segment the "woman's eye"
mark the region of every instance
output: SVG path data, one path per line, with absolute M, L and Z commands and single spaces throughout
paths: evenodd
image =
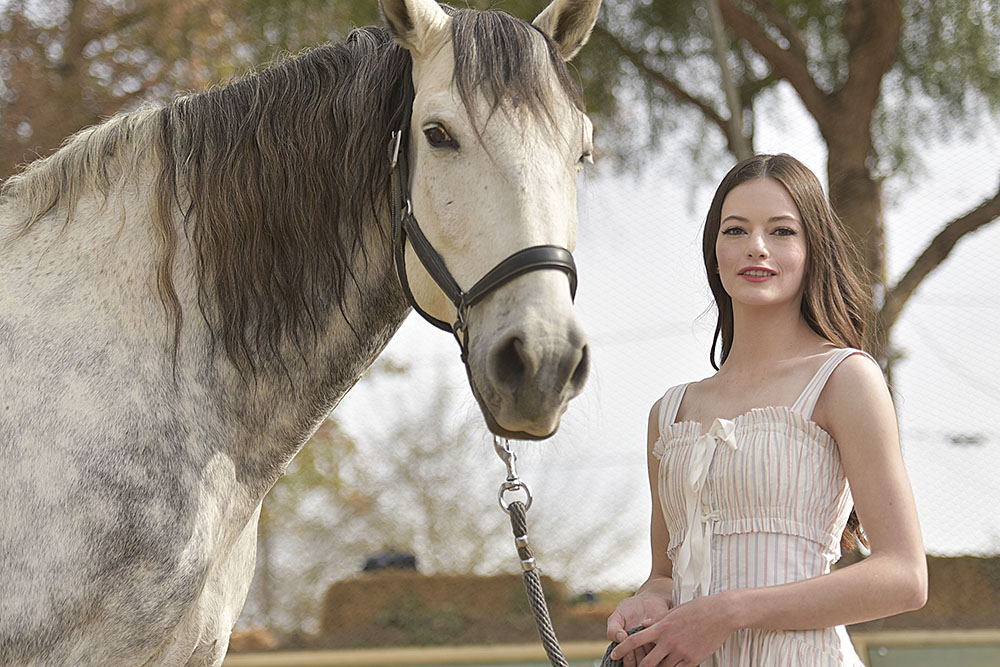
M 431 146 L 439 148 L 458 148 L 458 144 L 451 136 L 443 126 L 439 124 L 431 124 L 424 128 L 424 134 Z
M 778 236 L 792 236 L 796 234 L 796 231 L 790 228 L 784 227 L 778 227 L 774 233 Z
M 737 235 L 742 234 L 744 230 L 741 227 L 735 226 L 724 229 L 720 234 L 725 235 L 733 236 Z

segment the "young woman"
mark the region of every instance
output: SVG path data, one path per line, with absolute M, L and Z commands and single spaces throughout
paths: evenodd
M 706 272 L 720 314 L 711 353 L 715 376 L 672 388 L 651 408 L 648 426 L 648 466 L 652 501 L 650 577 L 633 596 L 622 601 L 607 622 L 608 638 L 621 643 L 611 655 L 626 667 L 763 666 L 861 666 L 843 626 L 922 607 L 926 598 L 926 563 L 911 489 L 902 462 L 893 404 L 877 363 L 864 351 L 869 313 L 867 290 L 854 272 L 855 258 L 814 174 L 789 155 L 759 155 L 736 164 L 719 186 L 706 219 L 703 247 Z M 870 546 L 871 555 L 856 564 L 830 572 L 840 555 L 842 541 L 850 549 L 860 540 Z M 627 629 L 646 628 L 626 638 Z

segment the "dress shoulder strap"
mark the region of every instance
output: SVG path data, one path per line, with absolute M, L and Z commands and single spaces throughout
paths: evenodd
M 676 419 L 682 399 L 689 383 L 674 386 L 667 390 L 660 401 L 658 418 L 659 432 L 662 434 Z
M 853 348 L 842 348 L 833 353 L 820 367 L 793 405 L 791 409 L 810 419 L 820 396 L 829 378 L 838 365 L 845 359 L 855 354 L 862 354 L 877 363 L 867 352 Z

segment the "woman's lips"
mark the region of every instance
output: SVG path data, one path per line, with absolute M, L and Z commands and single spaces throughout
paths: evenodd
M 739 275 L 750 282 L 764 282 L 776 276 L 775 272 L 769 269 L 763 268 L 749 267 L 740 271 Z

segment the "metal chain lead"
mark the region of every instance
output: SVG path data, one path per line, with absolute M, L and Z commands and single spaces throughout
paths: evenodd
M 526 485 L 517 476 L 515 467 L 516 457 L 511 449 L 507 440 L 494 437 L 494 448 L 507 467 L 507 477 L 505 483 L 501 484 L 498 496 L 501 508 L 509 515 L 515 544 L 522 567 L 524 584 L 539 636 L 550 663 L 554 667 L 570 667 L 560 648 L 554 631 L 542 588 L 539 574 L 529 544 L 526 521 L 526 513 L 532 503 L 532 497 Z M 505 494 L 516 491 L 523 491 L 526 497 L 525 503 L 517 499 L 506 503 Z
M 515 501 L 509 504 L 509 513 L 518 553 L 522 563 L 524 584 L 540 639 L 550 663 L 554 667 L 570 667 L 561 650 L 553 627 L 542 589 L 539 573 L 529 547 L 525 514 L 527 506 L 519 501 Z

